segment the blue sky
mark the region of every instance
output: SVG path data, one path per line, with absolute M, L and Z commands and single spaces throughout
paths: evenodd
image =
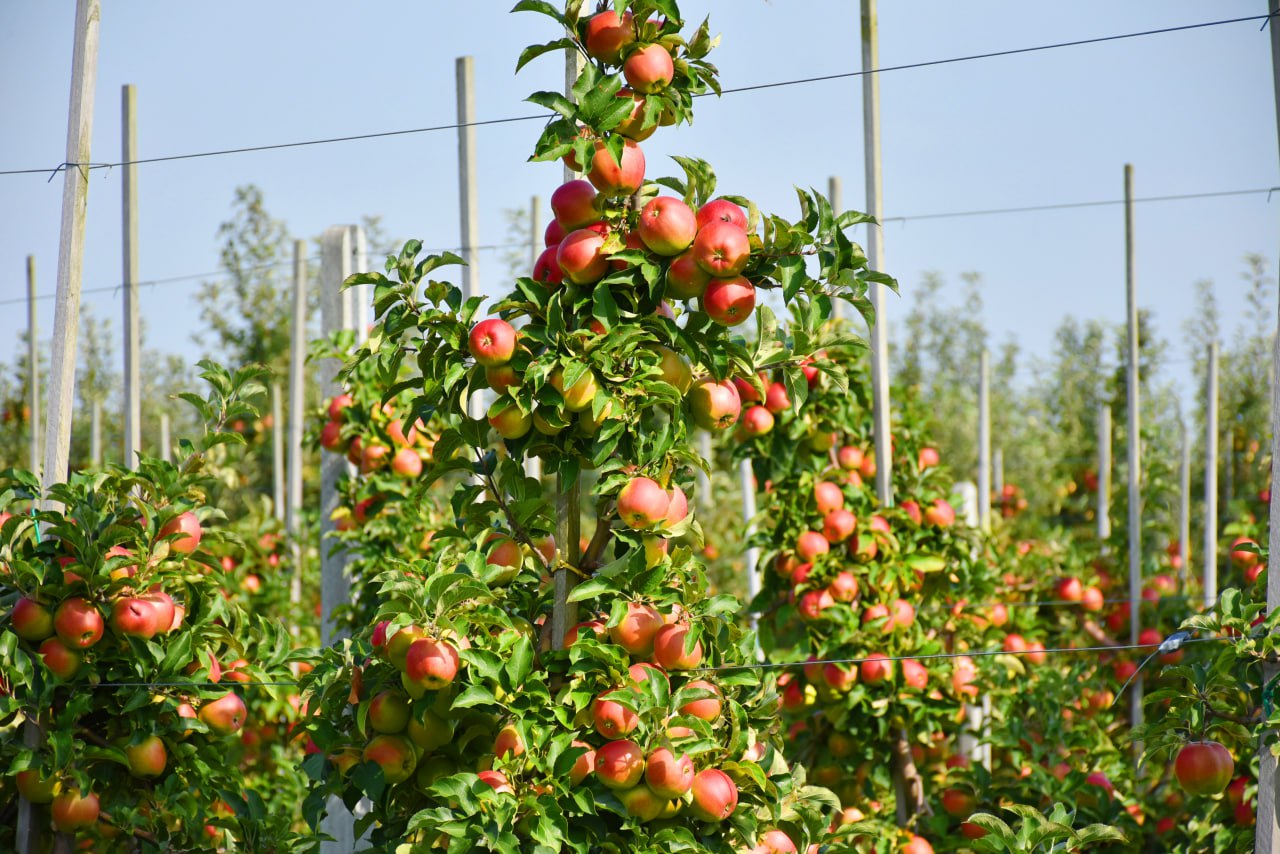
M 885 214 L 891 216 L 1120 198 L 1123 163 L 1133 162 L 1138 197 L 1246 189 L 1280 185 L 1269 41 L 1256 22 L 882 75 L 881 81 Z M 455 120 L 454 60 L 462 54 L 475 56 L 478 119 L 523 115 L 537 110 L 521 101 L 531 91 L 561 86 L 562 64 L 549 56 L 512 75 L 520 47 L 557 36 L 548 18 L 508 14 L 509 2 L 355 4 L 332 2 L 182 4 L 140 1 L 104 4 L 92 154 L 95 162 L 120 159 L 120 86 L 137 84 L 141 157 L 445 124 Z M 139 166 L 142 279 L 159 279 L 217 269 L 217 225 L 228 216 L 234 187 L 251 182 L 263 188 L 269 209 L 298 236 L 314 236 L 330 225 L 380 214 L 390 234 L 444 247 L 458 243 L 456 131 Z M 1065 314 L 1121 321 L 1124 315 L 1123 210 L 1103 208 L 887 224 L 886 266 L 908 293 L 926 270 L 954 280 L 970 269 L 983 274 L 986 321 L 997 343 L 1014 334 L 1029 354 L 1045 354 L 1049 334 Z M 846 207 L 863 206 L 860 80 L 853 78 L 701 100 L 695 127 L 661 133 L 645 145 L 651 176 L 678 172 L 667 154 L 700 156 L 715 165 L 723 191 L 751 196 L 765 209 L 796 216 L 794 185 L 825 188 L 830 175 L 842 177 Z M 898 0 L 880 8 L 881 63 L 891 65 L 1265 13 L 1259 0 L 1028 3 L 998 0 L 945 4 Z M 1280 197 L 1248 196 L 1138 206 L 1136 239 L 1140 298 L 1182 358 L 1178 337 L 1198 279 L 1215 279 L 1228 321 L 1244 307 L 1238 280 L 1245 252 L 1276 256 Z M 723 42 L 713 56 L 726 88 L 858 69 L 858 4 L 849 0 L 688 0 L 681 6 L 690 20 L 708 13 Z M 64 159 L 73 2 L 8 4 L 0 10 L 0 169 L 52 166 Z M 54 290 L 62 180 L 0 175 L 0 301 L 23 295 L 25 255 L 36 254 L 42 293 Z M 502 211 L 551 194 L 560 177 L 559 165 L 525 163 L 539 126 L 531 122 L 478 129 L 482 244 L 507 240 Z M 120 171 L 98 170 L 90 189 L 84 285 L 114 285 L 120 281 Z M 196 356 L 196 281 L 143 289 L 150 346 Z M 15 342 L 26 321 L 21 304 L 0 311 L 0 339 Z M 488 294 L 506 291 L 497 257 L 485 255 L 480 274 Z M 120 296 L 88 294 L 84 302 L 119 324 Z M 43 336 L 52 326 L 52 301 L 39 306 Z

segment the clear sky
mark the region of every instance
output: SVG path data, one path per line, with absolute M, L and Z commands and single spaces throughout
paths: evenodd
M 1271 187 L 1280 184 L 1269 39 L 1256 22 L 893 73 L 881 76 L 884 210 L 890 216 L 1120 198 L 1123 163 L 1134 163 L 1138 197 Z M 562 86 L 562 62 L 549 56 L 512 75 L 521 46 L 557 37 L 549 18 L 507 14 L 511 2 L 292 2 L 209 4 L 106 0 L 103 5 L 92 155 L 95 162 L 120 160 L 120 90 L 127 82 L 138 86 L 140 156 L 144 157 L 453 123 L 456 116 L 454 62 L 462 54 L 475 56 L 479 120 L 535 113 L 522 99 L 531 91 Z M 301 237 L 375 213 L 391 234 L 449 247 L 459 241 L 456 131 L 139 166 L 142 279 L 159 279 L 217 269 L 217 225 L 228 216 L 236 185 L 262 186 L 269 210 Z M 893 223 L 886 226 L 886 266 L 908 292 L 926 270 L 954 280 L 971 269 L 984 275 L 985 319 L 998 343 L 1012 333 L 1030 354 L 1044 354 L 1048 335 L 1065 314 L 1122 321 L 1125 312 L 1122 208 L 1105 208 Z M 751 196 L 765 209 L 795 217 L 794 185 L 825 188 L 830 175 L 842 177 L 847 208 L 864 202 L 860 81 L 854 78 L 701 99 L 694 128 L 663 132 L 645 144 L 651 176 L 679 172 L 667 154 L 702 156 L 716 167 L 722 191 Z M 1075 0 L 1065 3 L 976 0 L 954 4 L 898 0 L 880 3 L 881 64 L 892 65 L 1265 13 L 1264 0 Z M 1136 240 L 1140 300 L 1176 347 L 1197 279 L 1216 280 L 1228 323 L 1243 307 L 1238 278 L 1248 251 L 1276 258 L 1280 201 L 1262 195 L 1138 206 Z M 708 13 L 723 45 L 712 55 L 728 88 L 856 70 L 860 63 L 858 4 L 852 0 L 685 0 L 681 7 L 690 20 Z M 0 5 L 0 169 L 53 166 L 64 159 L 74 2 Z M 0 302 L 23 296 L 25 255 L 36 255 L 41 293 L 54 289 L 62 180 L 41 175 L 0 176 Z M 502 211 L 550 194 L 560 179 L 559 165 L 527 164 L 538 122 L 478 128 L 481 243 L 506 241 Z M 112 286 L 121 280 L 119 169 L 91 173 L 84 287 Z M 150 346 L 196 356 L 195 281 L 143 289 Z M 22 304 L 0 305 L 0 341 L 15 342 L 26 321 Z M 119 325 L 119 293 L 86 295 L 84 302 Z M 486 292 L 505 292 L 496 257 L 480 261 Z M 40 303 L 42 338 L 52 327 L 52 300 Z

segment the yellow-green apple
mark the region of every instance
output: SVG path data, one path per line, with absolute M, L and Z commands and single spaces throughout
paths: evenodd
M 625 649 L 635 657 L 646 658 L 652 654 L 654 637 L 665 623 L 658 611 L 649 605 L 637 602 L 629 602 L 625 616 L 618 624 L 609 628 L 609 635 L 612 641 Z
M 737 390 L 731 382 L 727 381 L 718 382 L 710 377 L 705 377 L 694 382 L 686 396 L 694 422 L 698 426 L 708 430 L 720 430 L 731 426 L 737 421 L 741 411 L 741 400 Z
M 160 529 L 159 536 L 163 538 L 175 534 L 180 535 L 169 542 L 170 551 L 182 554 L 189 554 L 195 551 L 198 546 L 202 536 L 202 528 L 199 521 L 194 512 L 186 511 L 168 522 Z
M 626 789 L 637 785 L 643 776 L 645 768 L 645 756 L 638 744 L 626 739 L 622 739 L 609 742 L 596 750 L 595 763 L 595 772 L 600 781 L 607 787 L 614 789 Z
M 680 199 L 662 196 L 652 199 L 641 209 L 637 228 L 641 241 L 655 254 L 666 257 L 679 255 L 691 246 L 698 229 L 695 213 Z
M 585 285 L 599 281 L 608 272 L 609 262 L 603 250 L 606 237 L 595 230 L 584 228 L 573 231 L 558 245 L 556 259 L 564 277 L 574 284 Z
M 488 417 L 488 422 L 495 431 L 505 439 L 517 439 L 527 435 L 532 428 L 532 419 L 530 415 L 521 411 L 517 403 L 510 400 L 497 399 L 490 407 Z
M 694 641 L 691 648 L 687 648 L 687 640 L 690 634 L 690 628 L 686 625 L 677 623 L 663 626 L 654 636 L 654 661 L 667 671 L 696 669 L 701 663 L 703 654 L 701 640 Z
M 414 641 L 408 650 L 405 660 L 405 672 L 409 679 L 420 684 L 428 690 L 438 690 L 450 684 L 456 676 L 460 663 L 460 658 L 454 646 L 447 641 L 424 638 Z
M 623 74 L 628 84 L 633 90 L 646 95 L 661 92 L 671 84 L 674 78 L 674 62 L 668 50 L 660 44 L 649 44 L 630 54 L 623 64 Z
M 697 264 L 692 248 L 674 258 L 669 265 L 666 276 L 666 296 L 671 299 L 688 300 L 702 297 L 711 279 L 711 274 Z
M 616 161 L 603 142 L 597 142 L 587 175 L 588 180 L 602 195 L 612 198 L 632 195 L 640 189 L 645 175 L 645 157 L 640 147 L 632 140 L 625 140 L 620 161 Z M 562 256 L 561 265 L 569 275 Z
M 468 348 L 477 363 L 485 367 L 495 367 L 503 365 L 510 361 L 515 352 L 517 337 L 516 331 L 511 324 L 500 318 L 488 318 L 475 324 L 469 334 Z
M 34 804 L 49 804 L 61 790 L 61 782 L 56 778 L 42 778 L 38 770 L 32 769 L 17 772 L 16 779 L 16 786 L 21 796 L 28 801 Z
M 679 393 L 684 394 L 689 388 L 692 383 L 692 371 L 688 360 L 674 350 L 664 346 L 659 345 L 652 348 L 660 357 L 659 366 L 662 380 L 675 387 Z
M 589 369 L 580 374 L 577 379 L 566 388 L 564 381 L 565 377 L 563 369 L 558 368 L 550 375 L 550 384 L 563 395 L 567 409 L 574 412 L 580 412 L 590 407 L 598 391 L 598 386 L 594 373 Z
M 608 64 L 617 64 L 620 60 L 621 49 L 635 41 L 635 31 L 633 17 L 630 12 L 625 12 L 620 16 L 611 8 L 591 16 L 586 23 L 584 31 L 584 44 L 589 55 L 593 58 Z
M 202 704 L 197 717 L 217 735 L 229 735 L 239 731 L 244 723 L 247 711 L 244 703 L 238 695 L 233 692 L 229 692 L 218 699 Z
M 409 720 L 406 732 L 413 743 L 423 750 L 428 751 L 444 746 L 452 741 L 454 734 L 453 725 L 430 707 L 420 713 L 415 709 L 414 715 Z
M 167 761 L 167 752 L 164 742 L 158 735 L 152 734 L 142 739 L 139 743 L 125 746 L 124 751 L 132 774 L 136 776 L 153 777 L 158 776 L 164 772 Z
M 690 813 L 699 820 L 713 822 L 721 821 L 729 817 L 735 811 L 738 801 L 738 788 L 730 777 L 719 769 L 705 769 L 695 775 L 691 788 L 692 802 L 689 806 Z
M 63 791 L 53 798 L 50 808 L 50 813 L 54 826 L 60 831 L 73 832 L 79 829 L 89 827 L 97 823 L 100 812 L 99 797 L 93 793 L 82 794 L 79 789 Z
M 102 616 L 92 604 L 80 597 L 73 597 L 63 601 L 54 612 L 54 628 L 59 638 L 71 648 L 82 649 L 91 647 L 101 639 L 104 629 L 104 622 Z
M 665 519 L 670 507 L 670 496 L 657 482 L 647 477 L 634 477 L 622 487 L 617 499 L 617 509 L 619 518 L 632 529 L 640 530 L 654 526 Z
M 368 711 L 368 720 L 371 727 L 378 733 L 393 734 L 401 732 L 407 727 L 411 716 L 409 700 L 405 694 L 395 690 L 384 690 L 371 699 Z
M 486 579 L 490 585 L 501 586 L 509 583 L 518 575 L 523 563 L 523 552 L 519 544 L 512 537 L 502 534 L 492 534 L 487 541 L 487 550 L 486 565 L 494 568 L 494 575 Z
M 566 235 L 599 219 L 599 211 L 596 205 L 597 191 L 588 181 L 579 179 L 564 183 L 551 194 L 551 206 L 557 223 L 563 231 L 557 241 L 551 242 L 551 234 L 547 234 L 547 246 L 562 243 Z
M 417 763 L 417 755 L 411 742 L 402 736 L 391 734 L 377 735 L 367 743 L 362 753 L 363 761 L 377 763 L 381 768 L 387 783 L 392 785 L 404 782 L 413 774 Z
M 47 608 L 31 598 L 21 596 L 15 604 L 10 615 L 10 622 L 14 631 L 20 638 L 32 642 L 42 641 L 54 634 L 53 615 Z
M 728 222 L 716 221 L 703 226 L 698 232 L 691 249 L 696 264 L 711 276 L 721 278 L 731 278 L 740 275 L 750 258 L 750 245 L 746 232 L 736 225 Z
M 756 294 L 754 285 L 744 277 L 739 275 L 731 278 L 714 278 L 708 284 L 700 301 L 701 308 L 713 321 L 725 326 L 736 326 L 746 321 L 751 315 L 755 306 Z

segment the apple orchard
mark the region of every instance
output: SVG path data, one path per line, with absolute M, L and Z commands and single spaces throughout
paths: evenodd
M 312 513 L 304 536 L 292 541 L 270 515 L 224 509 L 261 434 L 238 426 L 259 419 L 264 370 L 201 363 L 204 394 L 183 394 L 205 429 L 181 442 L 175 458 L 78 471 L 46 494 L 30 471 L 0 474 L 0 722 L 0 849 L 28 822 L 45 850 L 306 852 L 346 822 L 361 851 L 631 852 L 1239 851 L 1253 840 L 1260 735 L 1277 721 L 1259 666 L 1273 657 L 1275 616 L 1264 617 L 1266 526 L 1244 519 L 1233 529 L 1232 574 L 1215 609 L 1196 609 L 1174 579 L 1173 550 L 1160 556 L 1137 601 L 1125 600 L 1122 551 L 1072 515 L 1036 518 L 1013 483 L 993 495 L 999 517 L 987 532 L 964 522 L 957 482 L 914 386 L 893 387 L 889 436 L 874 436 L 875 391 L 864 333 L 875 321 L 871 288 L 898 289 L 850 236 L 875 220 L 798 189 L 796 219 L 762 211 L 699 158 L 646 161 L 644 142 L 660 131 L 673 136 L 720 92 L 709 21 L 686 20 L 674 0 L 516 4 L 538 39 L 516 64 L 576 56 L 576 75 L 565 92 L 535 92 L 528 100 L 551 112 L 530 157 L 570 173 L 549 194 L 552 218 L 533 269 L 490 299 L 451 282 L 463 259 L 410 240 L 377 271 L 357 271 L 345 284 L 372 289 L 374 322 L 364 342 L 345 332 L 311 346 L 342 390 L 310 414 L 308 450 L 343 467 L 326 542 Z M 351 596 L 322 615 L 320 557 L 341 551 Z M 732 471 L 742 472 L 759 512 L 739 525 Z M 1141 673 L 1147 723 L 1133 727 L 1126 685 Z M 1133 618 L 1145 629 L 1137 646 L 1126 642 Z M 891 501 L 875 485 L 887 470 Z

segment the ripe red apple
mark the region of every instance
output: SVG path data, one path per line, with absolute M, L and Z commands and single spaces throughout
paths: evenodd
M 498 794 L 515 795 L 514 790 L 505 774 L 499 771 L 491 770 L 480 770 L 477 775 L 480 781 L 485 783 Z
M 495 367 L 503 365 L 510 361 L 515 351 L 517 335 L 516 331 L 510 323 L 499 318 L 488 318 L 477 323 L 470 332 L 468 342 L 469 351 L 478 364 L 487 367 Z
M 1175 774 L 1182 788 L 1190 795 L 1213 795 L 1222 792 L 1227 786 L 1234 771 L 1234 761 L 1229 751 L 1221 744 L 1215 741 L 1190 742 L 1179 750 L 1174 765 Z
M 901 850 L 902 854 L 934 854 L 934 850 L 929 842 L 922 837 L 913 834 L 908 842 L 904 844 Z
M 892 677 L 893 669 L 893 661 L 888 661 L 886 655 L 875 653 L 867 656 L 865 660 L 860 663 L 860 675 L 863 682 L 867 684 L 875 684 Z
M 823 536 L 832 544 L 843 542 L 853 535 L 857 522 L 856 517 L 849 511 L 842 508 L 830 511 L 825 515 L 823 525 Z
M 686 641 L 691 629 L 686 625 L 678 623 L 662 626 L 654 636 L 654 659 L 658 665 L 669 671 L 696 669 L 702 663 L 703 649 L 700 639 L 694 643 L 692 649 L 686 652 Z
M 420 476 L 423 468 L 422 458 L 414 448 L 401 448 L 393 457 L 391 463 L 391 469 L 401 477 L 412 479 Z
M 557 285 L 562 283 L 564 276 L 557 259 L 559 243 L 544 249 L 536 260 L 532 273 L 532 278 L 547 285 Z
M 715 222 L 724 222 L 733 224 L 745 232 L 748 226 L 747 216 L 740 206 L 725 199 L 716 199 L 705 204 L 697 211 L 696 219 L 699 230 Z
M 811 562 L 819 555 L 827 553 L 830 549 L 830 543 L 823 534 L 813 531 L 804 531 L 798 536 L 796 546 L 796 554 L 802 561 Z
M 104 631 L 104 622 L 102 616 L 92 604 L 80 597 L 73 597 L 63 601 L 56 610 L 54 617 L 54 627 L 59 638 L 69 647 L 76 649 L 85 649 L 91 647 L 101 639 Z
M 564 183 L 551 194 L 551 205 L 555 219 L 562 232 L 557 240 L 551 241 L 552 234 L 548 231 L 546 242 L 548 247 L 561 243 L 567 234 L 596 221 L 599 217 L 599 211 L 596 204 L 597 198 L 597 191 L 588 181 L 579 179 Z
M 153 734 L 144 738 L 139 744 L 125 746 L 124 751 L 132 774 L 136 776 L 153 777 L 158 776 L 164 772 L 167 761 L 167 753 L 164 743 L 159 736 Z
M 657 197 L 648 202 L 640 211 L 637 229 L 640 238 L 648 248 L 656 254 L 666 257 L 679 255 L 691 246 L 698 229 L 695 213 L 682 200 L 672 197 Z
M 1105 604 L 1105 600 L 1104 595 L 1098 587 L 1090 585 L 1082 591 L 1081 600 L 1081 604 L 1084 609 L 1091 612 L 1097 612 L 1102 610 Z
M 596 757 L 596 752 L 589 744 L 575 739 L 572 743 L 572 747 L 585 749 L 583 753 L 579 755 L 570 771 L 570 779 L 571 785 L 577 786 L 588 776 L 595 771 Z
M 758 844 L 751 850 L 751 854 L 796 854 L 797 850 L 796 845 L 786 833 L 777 829 L 770 829 L 762 832 L 758 838 Z
M 842 491 L 837 484 L 827 481 L 820 481 L 815 483 L 813 491 L 818 513 L 825 516 L 833 511 L 843 508 L 845 499 Z
M 857 599 L 859 592 L 859 585 L 855 576 L 850 571 L 841 571 L 829 585 L 828 590 L 835 601 L 848 603 Z
M 1024 658 L 1033 665 L 1043 665 L 1047 660 L 1047 655 L 1043 643 L 1038 641 L 1028 642 L 1027 648 L 1027 652 Z
M 820 619 L 824 611 L 834 606 L 835 600 L 826 588 L 817 590 L 810 590 L 801 597 L 797 606 L 797 610 L 802 619 L 809 621 Z
M 56 637 L 51 637 L 43 641 L 38 651 L 46 668 L 55 675 L 65 680 L 70 679 L 80 669 L 83 659 L 81 654 Z
M 560 243 L 567 232 L 553 214 L 553 218 L 544 231 L 544 247 L 551 248 L 556 246 Z
M 639 721 L 635 712 L 613 699 L 609 699 L 611 695 L 618 693 L 620 689 L 612 689 L 599 695 L 592 703 L 592 720 L 596 731 L 606 738 L 615 739 L 627 736 L 637 728 Z
M 202 528 L 194 512 L 188 511 L 181 514 L 167 523 L 160 529 L 159 536 L 163 538 L 175 534 L 181 535 L 169 542 L 170 551 L 182 554 L 189 554 L 195 551 L 199 544 L 202 534 Z
M 679 710 L 681 714 L 699 718 L 708 722 L 713 723 L 719 719 L 722 709 L 722 695 L 719 688 L 712 683 L 704 680 L 695 680 L 688 683 L 686 687 L 713 692 L 715 696 L 692 700 L 682 705 Z
M 774 415 L 766 408 L 760 405 L 752 405 L 742 415 L 739 427 L 743 434 L 750 437 L 766 435 L 772 431 L 775 423 Z
M 695 774 L 693 763 L 687 754 L 677 755 L 667 748 L 659 748 L 648 755 L 645 771 L 645 780 L 650 789 L 659 796 L 668 800 L 680 798 L 692 787 Z
M 707 430 L 720 430 L 731 426 L 737 421 L 741 411 L 741 400 L 736 388 L 728 381 L 717 382 L 712 377 L 705 377 L 694 382 L 686 396 L 695 424 Z
M 945 499 L 935 499 L 924 515 L 927 522 L 937 527 L 944 528 L 952 526 L 955 521 L 955 512 L 951 505 Z
M 857 471 L 862 464 L 863 454 L 860 448 L 852 446 L 843 446 L 837 452 L 837 461 L 841 468 L 847 471 Z
M 632 529 L 640 530 L 654 526 L 665 519 L 670 507 L 670 496 L 657 482 L 647 477 L 634 477 L 624 485 L 617 498 L 617 507 L 619 518 Z
M 380 766 L 388 784 L 394 785 L 408 780 L 415 770 L 417 763 L 417 754 L 411 742 L 403 736 L 391 734 L 380 734 L 371 739 L 362 751 L 362 761 L 373 762 Z
M 629 740 L 623 739 L 609 742 L 596 750 L 595 763 L 595 773 L 604 785 L 612 789 L 626 789 L 639 784 L 645 769 L 645 756 L 639 745 Z
M 649 44 L 631 54 L 623 64 L 623 74 L 630 88 L 645 95 L 661 92 L 671 84 L 674 78 L 674 63 L 668 50 L 660 44 Z
M 711 275 L 697 264 L 693 251 L 689 249 L 680 254 L 670 262 L 666 276 L 666 296 L 671 299 L 688 300 L 702 297 L 711 279 Z
M 768 385 L 765 400 L 765 405 L 773 414 L 779 414 L 791 408 L 791 403 L 785 385 L 776 381 Z
M 159 613 L 153 603 L 144 599 L 130 597 L 116 600 L 113 604 L 111 620 L 111 628 L 118 635 L 149 639 L 161 630 L 168 628 L 168 622 L 161 625 Z
M 750 245 L 746 232 L 736 225 L 726 222 L 713 222 L 701 227 L 691 247 L 695 263 L 713 277 L 730 278 L 740 275 L 745 268 L 750 256 Z
M 33 599 L 26 597 L 20 597 L 11 611 L 10 622 L 13 630 L 20 638 L 32 642 L 42 641 L 54 634 L 54 622 L 52 613 L 45 607 Z
M 171 596 L 157 585 L 153 585 L 143 599 L 155 608 L 157 616 L 157 631 L 163 633 L 172 631 L 179 627 L 186 611 L 176 604 Z
M 1256 552 L 1250 551 L 1240 548 L 1246 545 L 1257 549 L 1257 543 L 1253 540 L 1247 537 L 1238 537 L 1233 541 L 1231 555 L 1232 562 L 1241 568 L 1248 568 L 1258 563 L 1260 558 Z
M 938 465 L 940 461 L 940 455 L 937 449 L 930 447 L 923 447 L 918 453 L 918 468 L 922 470 Z
M 928 672 L 924 665 L 912 658 L 901 661 L 903 681 L 905 685 L 913 689 L 922 690 L 927 686 Z
M 846 668 L 837 664 L 831 663 L 822 666 L 822 679 L 830 688 L 838 692 L 844 693 L 849 691 L 857 681 L 858 671 L 856 667 Z
M 345 410 L 354 404 L 354 400 L 350 394 L 343 393 L 334 397 L 330 403 L 327 412 L 330 421 L 341 423 L 346 420 Z
M 452 682 L 456 676 L 460 665 L 460 658 L 455 647 L 446 640 L 437 640 L 423 637 L 412 642 L 406 651 L 404 672 L 410 680 L 429 690 L 439 690 Z
M 1084 594 L 1084 588 L 1082 583 L 1079 578 L 1073 577 L 1066 577 L 1059 581 L 1056 588 L 1056 592 L 1059 598 L 1064 601 L 1077 602 L 1082 601 Z
M 690 814 L 702 821 L 717 822 L 726 819 L 735 811 L 738 801 L 738 790 L 736 785 L 728 775 L 718 769 L 706 769 L 695 775 L 691 788 L 692 802 L 688 807 Z
M 615 64 L 619 63 L 621 49 L 635 40 L 635 31 L 633 17 L 630 12 L 626 12 L 620 17 L 612 8 L 591 16 L 586 23 L 584 33 L 584 44 L 589 55 L 593 58 L 608 64 Z
M 320 436 L 320 444 L 325 450 L 333 452 L 341 452 L 344 448 L 345 444 L 341 436 L 342 424 L 335 421 L 329 421 L 323 425 Z
M 669 503 L 667 512 L 664 518 L 664 527 L 669 530 L 687 518 L 689 510 L 687 497 L 679 485 L 673 485 L 668 491 Z
M 574 284 L 583 285 L 599 281 L 609 271 L 609 262 L 603 251 L 605 236 L 591 229 L 579 229 L 568 234 L 558 247 L 556 258 L 564 277 Z
M 751 315 L 755 307 L 756 297 L 755 287 L 745 278 L 741 276 L 712 279 L 707 285 L 700 302 L 703 311 L 714 321 L 724 326 L 736 326 L 746 321 Z
M 53 798 L 50 808 L 50 813 L 55 827 L 62 832 L 73 832 L 81 828 L 89 827 L 97 823 L 100 813 L 99 797 L 93 793 L 83 794 L 77 789 L 65 791 Z
M 665 623 L 660 613 L 650 605 L 634 602 L 630 602 L 626 614 L 618 624 L 609 628 L 609 634 L 612 641 L 625 649 L 634 656 L 647 659 L 652 653 L 655 636 Z
M 247 711 L 244 703 L 238 695 L 233 692 L 229 692 L 216 700 L 204 703 L 199 709 L 198 717 L 216 735 L 229 735 L 238 732 L 244 724 Z
M 613 198 L 631 195 L 638 191 L 643 183 L 645 174 L 645 157 L 639 146 L 631 140 L 625 140 L 620 163 L 614 160 L 613 156 L 607 149 L 603 142 L 598 142 L 587 175 L 588 180 L 602 195 Z M 561 266 L 567 270 L 563 258 L 560 258 Z

